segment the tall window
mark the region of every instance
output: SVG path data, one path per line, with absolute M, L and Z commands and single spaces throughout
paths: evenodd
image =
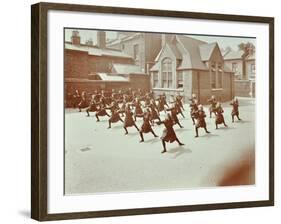
M 153 72 L 152 76 L 153 74 L 153 87 L 158 87 L 159 80 L 158 73 L 159 72 Z
M 232 63 L 232 70 L 235 74 L 238 70 L 238 66 L 237 63 Z
M 256 67 L 254 63 L 249 66 L 251 66 L 250 70 L 251 68 L 251 73 L 254 74 L 256 73 Z
M 134 50 L 134 59 L 137 60 L 139 59 L 139 46 L 140 45 L 136 44 L 133 46 Z
M 183 88 L 183 72 L 181 71 L 180 70 L 177 74 L 177 88 Z
M 223 71 L 223 67 L 222 63 L 217 63 L 213 62 L 212 64 L 211 62 L 210 76 L 211 74 L 211 88 L 213 89 L 222 88 Z
M 217 72 L 217 81 L 216 88 L 222 88 L 222 77 L 223 71 L 222 64 L 219 63 L 217 69 L 218 67 Z
M 162 65 L 162 87 L 165 88 L 171 88 L 172 86 L 173 81 L 172 74 L 172 60 L 169 58 L 165 58 L 164 60 L 163 58 Z
M 216 88 L 216 65 L 217 64 L 213 63 L 211 65 L 211 86 L 213 89 Z

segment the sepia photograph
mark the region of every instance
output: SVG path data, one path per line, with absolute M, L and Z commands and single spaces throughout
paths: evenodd
M 255 61 L 256 41 L 255 37 L 238 37 L 183 34 L 134 32 L 69 28 L 64 28 L 64 148 L 64 190 L 66 195 L 153 191 L 251 185 L 255 185 L 255 83 L 256 65 Z

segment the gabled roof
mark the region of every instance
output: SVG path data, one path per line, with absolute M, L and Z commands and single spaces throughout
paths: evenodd
M 210 58 L 215 47 L 216 47 L 217 43 L 213 42 L 215 43 L 204 44 L 200 45 L 199 48 L 201 59 L 203 61 L 208 61 Z
M 206 42 L 192 38 L 188 36 L 180 35 L 175 35 L 169 44 L 165 44 L 159 53 L 155 60 L 156 62 L 150 71 L 159 71 L 161 64 L 160 59 L 165 47 L 166 48 L 169 48 L 173 54 L 179 62 L 177 69 L 178 70 L 194 69 L 201 70 L 209 70 L 207 66 L 204 62 L 209 60 L 213 52 L 217 45 L 217 43 L 211 43 L 209 44 Z M 229 68 L 225 67 L 224 70 L 226 72 L 233 72 Z
M 195 69 L 206 70 L 208 69 L 204 63 L 201 58 L 199 47 L 200 45 L 207 44 L 207 43 L 187 36 L 179 35 L 175 35 L 172 39 L 170 43 L 164 45 L 164 46 L 159 53 L 155 60 L 156 64 L 151 68 L 151 71 L 156 71 L 160 68 L 159 60 L 164 48 L 168 48 L 172 51 L 174 55 L 180 62 L 180 63 L 177 69 Z
M 126 64 L 119 64 L 115 63 L 112 68 L 112 72 L 118 74 L 145 74 L 145 73 L 141 71 L 141 67 L 136 65 Z
M 99 56 L 106 56 L 124 58 L 128 58 L 132 59 L 133 58 L 129 55 L 123 52 L 116 50 L 105 48 L 99 48 L 94 46 L 82 45 L 76 45 L 66 42 L 65 45 L 65 49 L 70 50 L 85 52 L 86 52 L 90 55 Z
M 229 60 L 242 59 L 244 54 L 244 52 L 245 51 L 241 50 L 236 51 L 232 50 L 230 51 L 224 55 L 224 60 Z

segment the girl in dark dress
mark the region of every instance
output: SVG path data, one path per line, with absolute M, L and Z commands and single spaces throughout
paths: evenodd
M 183 128 L 183 126 L 181 125 L 177 116 L 178 112 L 178 107 L 176 106 L 177 102 L 176 104 L 175 102 L 175 106 L 167 109 L 166 111 L 171 111 L 171 116 L 174 122 L 174 124 L 178 124 L 180 128 Z
M 139 132 L 140 133 L 141 141 L 139 142 L 144 142 L 144 140 L 143 133 L 147 133 L 151 132 L 154 136 L 154 137 L 158 137 L 153 130 L 150 123 L 151 119 L 150 116 L 151 118 L 151 113 L 148 108 L 147 111 L 144 113 L 143 118 L 143 123 Z
M 216 116 L 216 110 L 217 100 L 216 100 L 214 95 L 212 96 L 211 97 L 211 98 L 207 100 L 210 104 L 209 111 L 210 115 L 210 119 L 212 117 L 212 113 L 214 113 Z
M 79 111 L 80 113 L 81 111 L 81 109 L 85 108 L 89 105 L 87 105 L 86 93 L 87 92 L 83 91 L 81 96 L 81 100 L 78 105 Z
M 128 132 L 127 128 L 130 127 L 134 126 L 139 132 L 139 128 L 137 127 L 133 118 L 133 113 L 131 111 L 130 106 L 131 105 L 127 104 L 125 110 L 125 117 L 124 126 L 123 126 L 125 130 L 125 135 L 129 134 L 128 133 Z
M 80 91 L 76 89 L 75 92 L 72 97 L 73 101 L 73 108 L 76 108 L 80 102 L 81 100 L 81 96 L 79 92 Z
M 192 99 L 191 101 L 190 108 L 190 112 L 191 118 L 193 122 L 193 125 L 195 125 L 195 119 L 196 119 L 195 117 L 196 113 L 198 110 L 198 103 L 197 99 Z
M 136 118 L 139 117 L 143 117 L 143 111 L 142 109 L 140 100 L 137 98 L 135 101 L 134 105 L 135 109 L 134 114 L 134 119 L 136 122 Z
M 210 133 L 207 129 L 206 123 L 205 120 L 206 115 L 203 109 L 203 107 L 204 106 L 200 105 L 199 104 L 198 109 L 195 113 L 194 116 L 197 121 L 195 127 L 196 134 L 195 138 L 196 137 L 200 136 L 198 134 L 198 129 L 200 128 L 204 128 L 204 129 L 206 133 Z
M 155 101 L 153 100 L 151 100 L 151 102 L 149 106 L 150 110 L 150 115 L 151 113 L 150 119 L 152 123 L 153 126 L 154 124 L 154 120 L 159 120 L 157 121 L 161 122 L 161 120 L 159 116 L 159 114 L 157 110 L 157 108 L 155 104 Z
M 182 110 L 180 105 L 176 100 L 175 106 L 174 106 L 176 110 L 177 115 L 178 114 L 181 114 L 182 117 L 185 118 L 184 113 L 183 115 Z
M 159 113 L 162 111 L 166 112 L 165 109 L 165 104 L 167 104 L 163 96 L 159 96 L 157 108 Z
M 90 112 L 96 112 L 97 110 L 97 108 L 96 95 L 92 95 L 92 97 L 88 108 L 86 108 L 86 111 L 88 118 L 90 115 L 89 111 Z
M 183 102 L 182 104 L 182 99 L 183 97 L 182 96 L 178 94 L 175 99 L 176 102 L 183 111 L 184 111 Z
M 119 114 L 120 113 L 123 118 L 124 116 L 126 105 L 126 100 L 124 99 L 119 110 Z
M 97 111 L 95 117 L 96 115 L 97 121 L 97 122 L 101 121 L 99 119 L 100 116 L 106 116 L 110 117 L 111 116 L 107 113 L 106 109 L 108 109 L 102 104 L 100 104 Z
M 216 118 L 215 122 L 216 126 L 216 129 L 218 129 L 218 124 L 224 124 L 225 127 L 227 127 L 226 123 L 225 122 L 224 117 L 223 115 L 224 111 L 220 103 L 218 101 L 216 108 Z
M 163 131 L 161 139 L 162 139 L 163 151 L 160 153 L 164 153 L 167 152 L 166 147 L 166 142 L 170 142 L 171 143 L 175 141 L 177 141 L 180 146 L 184 145 L 185 144 L 181 143 L 177 137 L 175 132 L 173 128 L 174 122 L 169 112 L 166 116 L 166 119 L 163 121 L 157 123 L 160 124 L 164 124 L 165 128 Z
M 235 99 L 233 99 L 232 103 L 229 105 L 232 105 L 233 109 L 232 107 L 232 114 L 231 112 L 232 120 L 232 124 L 234 121 L 234 116 L 235 116 L 239 119 L 237 120 L 241 120 L 239 116 L 239 103 L 237 98 Z
M 120 116 L 119 113 L 118 107 L 114 106 L 113 105 L 110 109 L 111 111 L 111 116 L 108 122 L 109 122 L 109 128 L 108 126 L 109 130 L 111 127 L 111 123 L 115 123 L 119 121 L 121 121 L 123 124 L 123 121 Z

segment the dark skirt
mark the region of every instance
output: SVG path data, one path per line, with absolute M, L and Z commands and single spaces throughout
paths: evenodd
M 159 119 L 158 113 L 156 111 L 152 111 L 151 116 L 151 120 Z
M 177 137 L 176 138 L 176 134 L 175 132 L 172 128 L 170 129 L 165 128 L 163 131 L 161 138 L 163 140 L 166 142 L 170 142 L 171 143 L 175 141 L 176 141 Z
M 151 132 L 152 129 L 150 124 L 148 123 L 150 122 L 144 122 L 141 127 L 141 132 L 146 133 Z
M 119 113 L 116 113 L 112 115 L 109 120 L 111 123 L 115 123 L 119 121 L 120 119 Z
M 232 111 L 231 115 L 234 116 L 239 116 L 239 111 L 237 110 L 232 110 Z
M 106 110 L 104 109 L 101 110 L 96 113 L 96 115 L 101 116 L 106 116 L 107 114 Z
M 142 116 L 143 112 L 142 108 L 140 107 L 136 107 L 135 112 L 135 116 Z
M 79 108 L 86 108 L 88 106 L 86 101 L 84 100 L 82 101 L 80 101 L 80 103 L 78 105 Z
M 164 108 L 165 108 L 163 103 L 159 103 L 158 106 L 158 110 L 159 112 L 164 110 Z
M 224 116 L 221 114 L 217 114 L 215 122 L 217 123 L 215 124 L 220 124 L 224 123 Z
M 90 112 L 94 112 L 97 111 L 97 107 L 95 105 L 91 105 L 86 109 Z
M 199 128 L 205 128 L 206 127 L 206 123 L 204 119 L 198 119 L 196 123 L 196 127 Z
M 132 117 L 130 116 L 131 117 L 126 117 L 124 123 L 124 127 L 127 128 L 125 127 L 130 127 L 135 125 L 135 123 Z

